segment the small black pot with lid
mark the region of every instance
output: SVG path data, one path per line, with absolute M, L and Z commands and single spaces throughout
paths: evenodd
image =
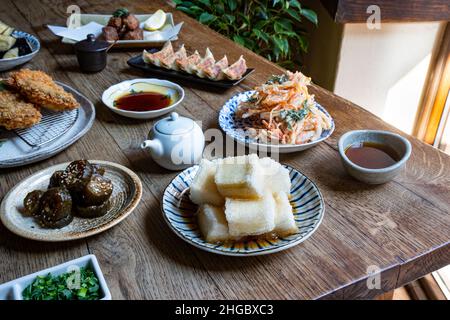
M 108 41 L 96 40 L 96 39 L 94 34 L 88 34 L 86 39 L 78 42 L 74 46 L 80 68 L 84 72 L 98 72 L 104 69 L 106 65 L 107 61 L 107 52 L 111 45 Z

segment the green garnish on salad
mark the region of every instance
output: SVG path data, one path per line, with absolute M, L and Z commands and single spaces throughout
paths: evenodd
M 39 276 L 27 287 L 23 290 L 22 294 L 24 300 L 99 300 L 100 296 L 99 283 L 98 279 L 95 275 L 92 270 L 85 268 L 79 268 L 79 278 L 75 271 L 68 272 L 57 276 L 52 276 L 50 273 L 46 276 Z
M 281 75 L 273 75 L 267 80 L 266 84 L 272 85 L 275 84 L 281 84 L 289 80 L 289 77 L 285 74 Z
M 298 110 L 282 110 L 280 113 L 280 117 L 288 124 L 288 128 L 291 129 L 294 124 L 302 120 L 309 114 L 310 110 L 305 100 L 303 104 L 303 108 Z

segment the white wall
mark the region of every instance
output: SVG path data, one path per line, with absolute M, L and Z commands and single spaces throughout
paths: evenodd
M 424 22 L 420 23 L 381 23 L 381 30 L 369 30 L 365 24 L 346 24 L 344 27 L 334 89 L 335 93 L 367 109 L 407 133 L 411 133 L 421 97 L 423 87 L 435 42 L 440 38 L 441 31 L 439 22 Z

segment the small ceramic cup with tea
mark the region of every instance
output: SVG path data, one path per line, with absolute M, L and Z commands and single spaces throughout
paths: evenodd
M 342 162 L 347 172 L 356 179 L 369 184 L 378 184 L 385 183 L 393 179 L 404 167 L 411 154 L 412 147 L 409 141 L 405 138 L 398 134 L 387 131 L 373 130 L 355 130 L 348 132 L 341 136 L 338 143 L 338 148 Z

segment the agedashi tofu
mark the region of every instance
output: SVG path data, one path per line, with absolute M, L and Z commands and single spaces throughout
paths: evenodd
M 289 195 L 291 187 L 291 180 L 289 175 L 289 171 L 279 163 L 268 157 L 260 158 L 260 164 L 265 177 L 267 187 L 274 193 L 283 192 Z
M 217 169 L 215 176 L 215 183 L 220 194 L 225 197 L 240 199 L 253 199 L 262 198 L 264 191 L 264 177 L 261 166 L 259 164 L 259 159 L 256 154 L 252 154 L 248 156 L 232 157 L 226 158 L 218 162 Z
M 199 166 L 199 169 L 190 187 L 190 198 L 194 203 L 199 205 L 204 204 L 210 204 L 216 206 L 223 206 L 225 200 L 223 196 L 218 192 L 214 179 L 216 171 L 216 163 L 206 159 L 202 159 Z
M 224 212 L 223 207 L 217 207 L 205 204 L 199 208 L 198 215 L 198 222 L 200 230 L 206 241 L 212 243 L 221 242 L 225 241 L 229 239 L 229 234 L 228 227 Z
M 225 216 L 228 223 L 229 235 L 234 238 L 256 235 L 258 235 L 272 231 L 275 226 L 275 202 L 272 195 L 269 191 L 261 199 L 250 200 L 226 198 L 225 207 Z
M 292 206 L 291 207 L 290 202 L 286 193 L 282 192 L 280 193 L 275 193 L 274 196 L 276 209 L 275 210 L 275 226 L 274 231 L 280 236 L 285 236 L 293 234 L 298 232 L 298 228 L 295 222 Z

